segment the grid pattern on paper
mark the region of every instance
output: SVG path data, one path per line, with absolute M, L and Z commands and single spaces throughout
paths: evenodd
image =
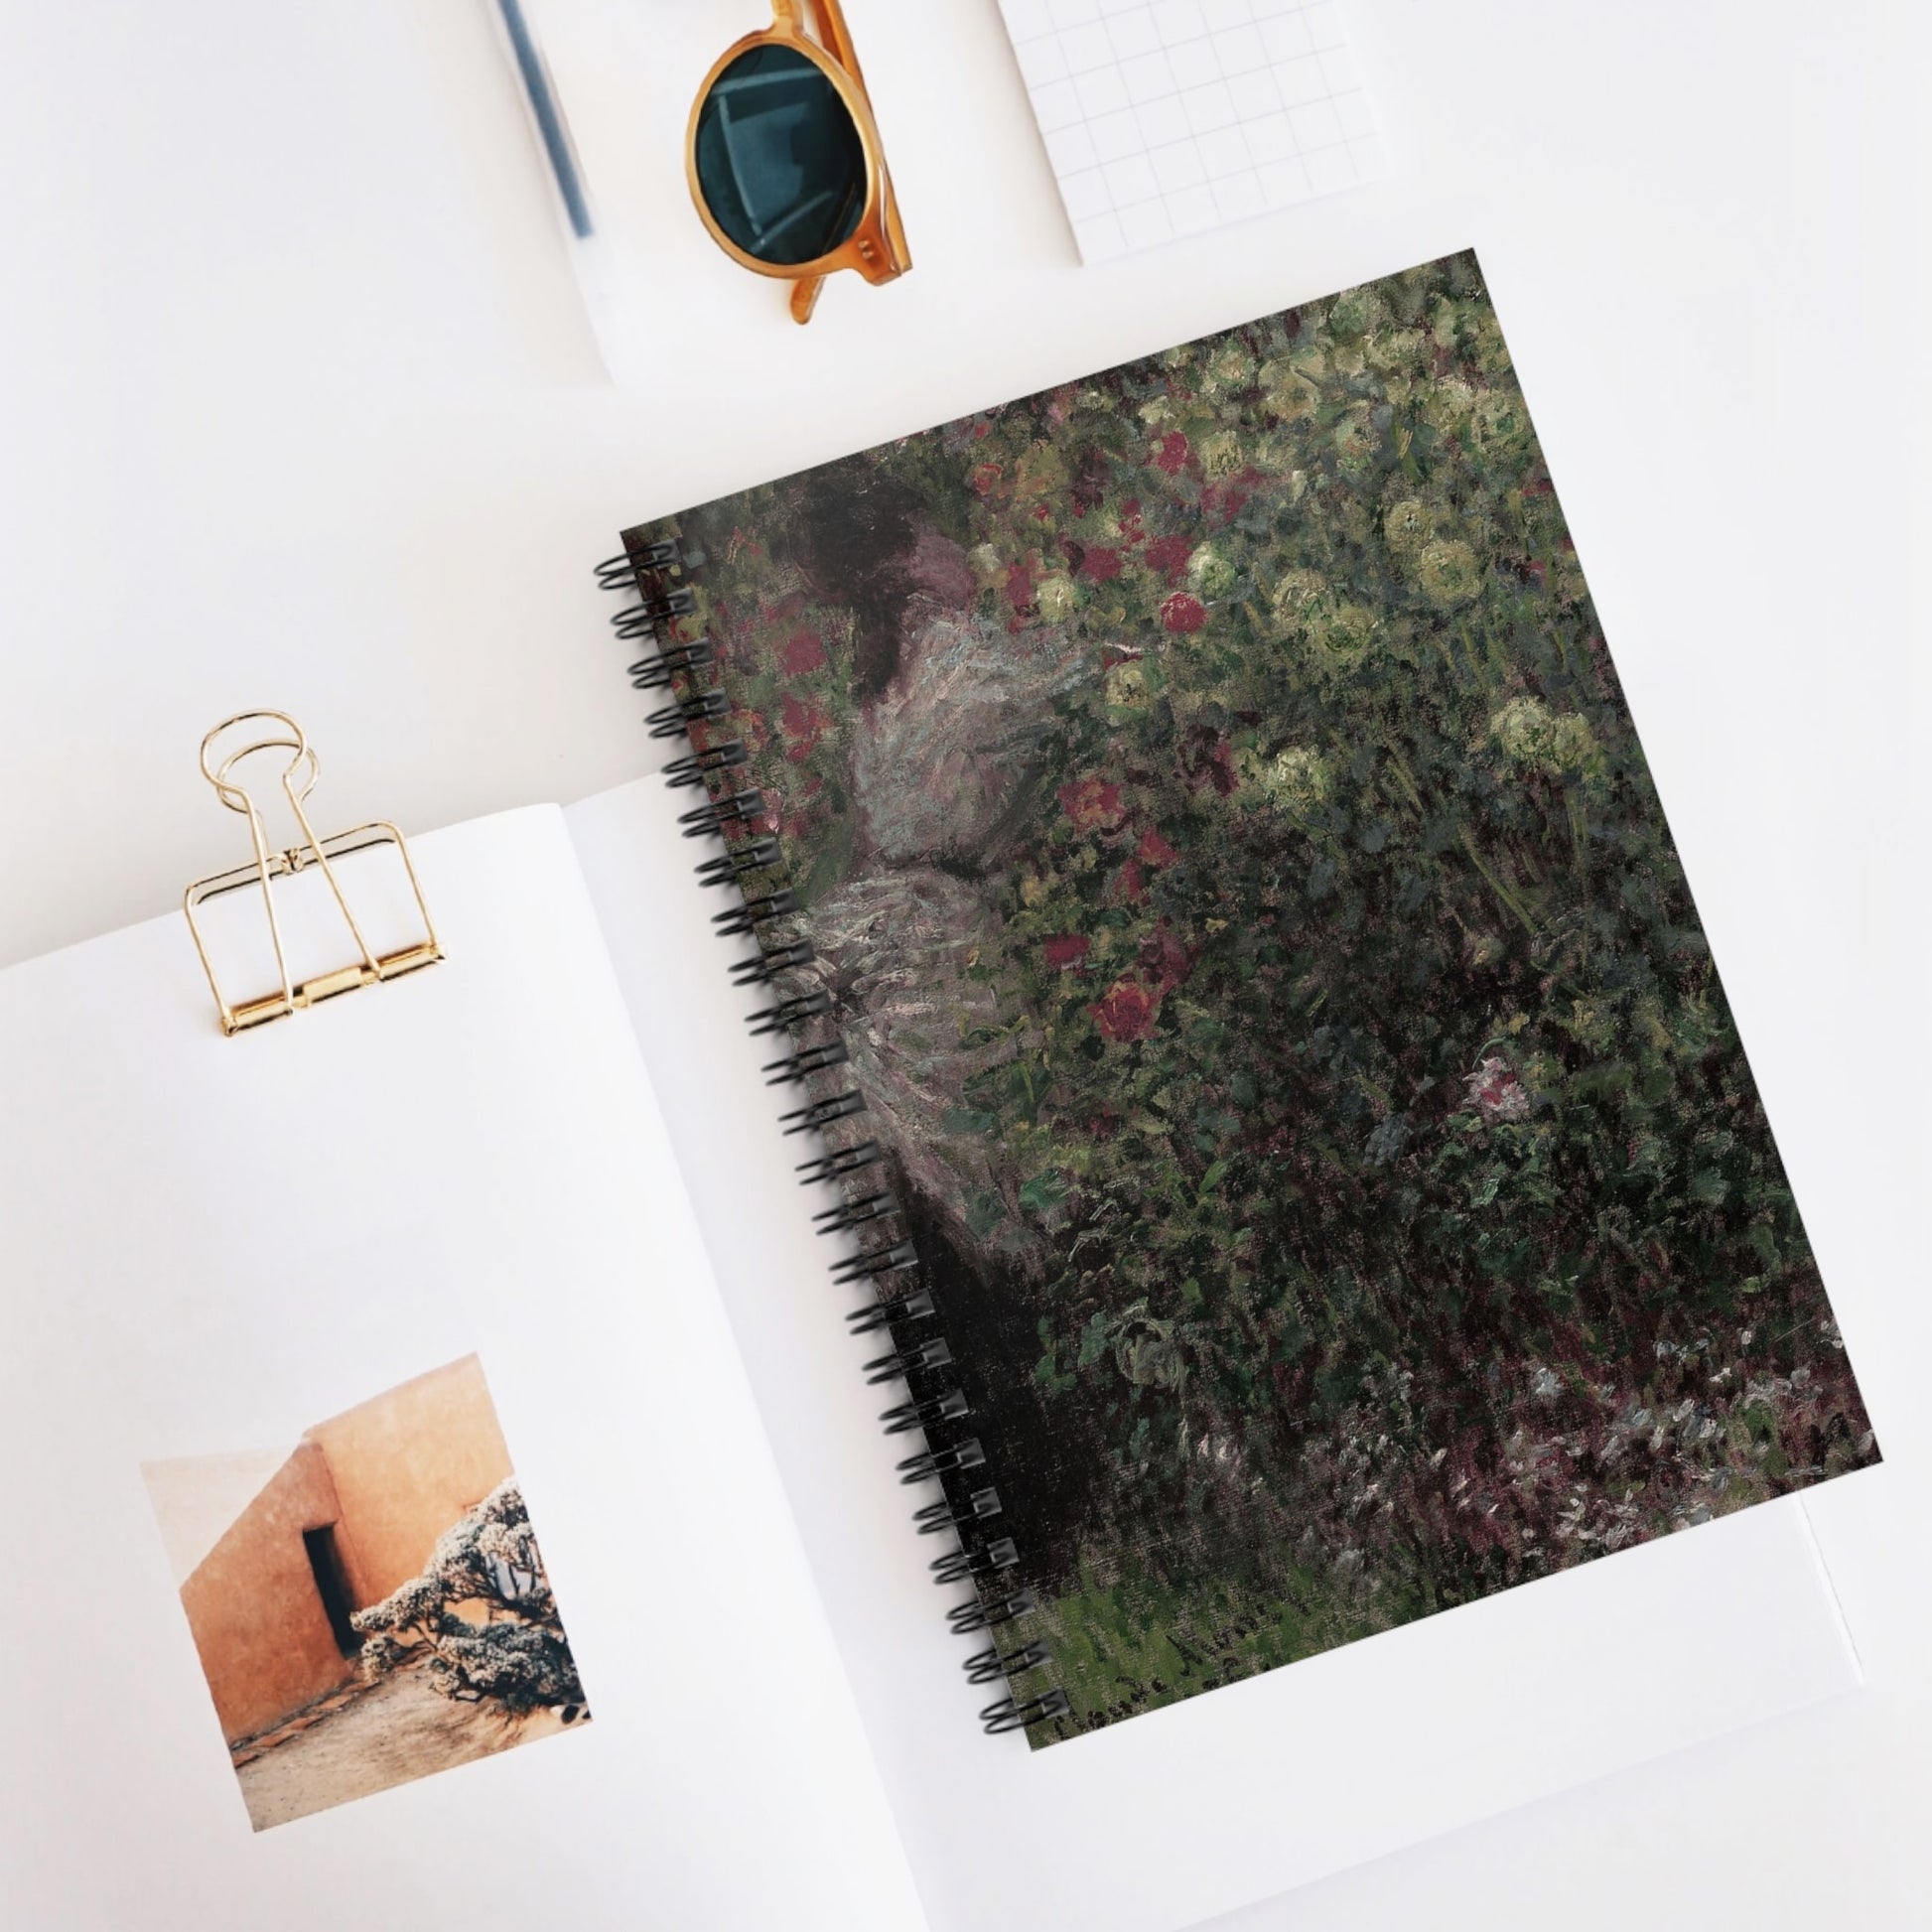
M 1000 0 L 1003 12 L 1083 260 L 1093 263 L 1347 188 L 1389 172 L 1383 144 L 1334 0 Z

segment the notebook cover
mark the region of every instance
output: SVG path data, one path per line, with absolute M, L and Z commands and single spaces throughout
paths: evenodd
M 852 1059 L 818 1091 L 857 1086 L 897 1161 L 900 1195 L 1039 1609 L 1010 1633 L 1053 1650 L 1018 1690 L 1065 1689 L 1073 1714 L 1029 1730 L 1043 1745 L 1876 1461 L 1879 1454 L 1474 256 L 1464 253 L 626 532 L 626 547 L 678 536 L 699 607 L 677 631 L 714 640 L 734 716 L 692 731 L 699 748 L 739 738 L 763 807 L 802 906 L 785 928 L 817 955 L 786 986 L 823 985 Z

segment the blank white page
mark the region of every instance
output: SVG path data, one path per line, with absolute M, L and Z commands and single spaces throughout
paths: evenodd
M 1378 178 L 1388 172 L 1387 153 L 1335 0 L 1001 0 L 1002 10 L 1082 258 L 1090 264 L 1235 222 Z
M 559 813 L 547 807 L 472 823 L 412 843 L 447 963 L 224 1039 L 181 918 L 166 918 L 0 974 L 0 1456 L 11 1588 L 0 1592 L 0 1647 L 18 1659 L 0 1736 L 0 1920 L 39 1932 L 333 1932 L 345 1925 L 441 1932 L 631 1932 L 641 1926 L 901 1932 L 922 1922 Z M 269 1449 L 378 1393 L 473 1352 L 480 1357 L 592 1707 L 591 1724 L 253 1833 L 141 1475 L 145 1461 Z
M 950 1636 L 943 1611 L 964 1592 L 935 1590 L 925 1569 L 932 1545 L 907 1520 L 922 1493 L 899 1486 L 876 1415 L 897 1393 L 863 1386 L 866 1343 L 843 1332 L 853 1290 L 834 1287 L 791 1167 L 806 1153 L 774 1125 L 778 1102 L 757 1070 L 777 1049 L 746 1035 L 741 1017 L 759 1001 L 727 985 L 728 945 L 707 926 L 717 896 L 694 888 L 689 866 L 715 848 L 677 838 L 662 783 L 646 778 L 566 810 L 802 1534 L 934 1932 L 1054 1932 L 1069 1926 L 1165 1932 L 1855 1685 L 1860 1672 L 1798 1498 L 1760 1506 L 1045 1748 L 980 1733 L 961 1660 L 985 1639 Z M 1000 1468 L 1002 1490 L 1025 1486 L 1025 1468 Z

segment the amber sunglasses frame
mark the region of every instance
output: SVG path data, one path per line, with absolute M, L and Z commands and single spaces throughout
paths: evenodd
M 859 64 L 838 0 L 774 0 L 771 28 L 746 36 L 727 50 L 704 76 L 689 116 L 686 141 L 686 173 L 690 193 L 705 227 L 723 251 L 742 266 L 768 277 L 791 280 L 790 311 L 795 323 L 809 322 L 826 276 L 851 268 L 876 286 L 897 279 L 912 266 L 882 144 Z M 858 132 L 867 164 L 866 199 L 855 230 L 834 250 L 803 264 L 773 264 L 743 251 L 719 226 L 701 189 L 697 166 L 697 140 L 700 115 L 721 75 L 739 59 L 760 46 L 784 47 L 806 58 L 832 84 Z M 807 31 L 807 9 L 818 18 L 818 38 Z

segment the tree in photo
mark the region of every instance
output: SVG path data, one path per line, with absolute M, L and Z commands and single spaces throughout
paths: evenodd
M 440 1694 L 458 1702 L 492 1703 L 507 1717 L 520 1718 L 546 1706 L 560 1709 L 566 1723 L 589 1717 L 584 1693 L 517 1482 L 510 1477 L 440 1537 L 423 1572 L 378 1602 L 353 1614 L 353 1628 L 365 1638 L 360 1659 L 365 1678 L 376 1679 L 424 1656 L 431 1681 Z

